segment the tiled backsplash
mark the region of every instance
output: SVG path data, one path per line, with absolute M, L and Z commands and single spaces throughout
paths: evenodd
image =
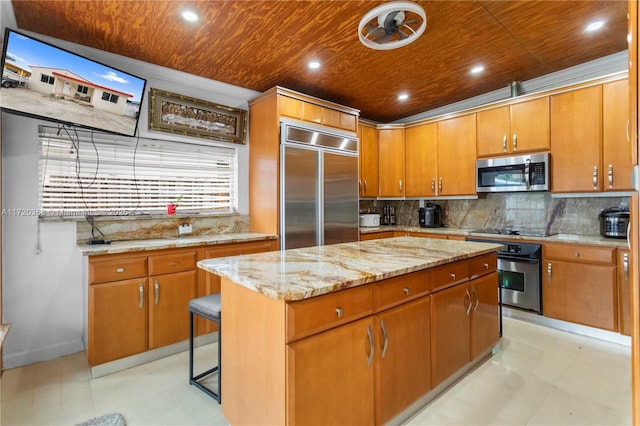
M 608 207 L 628 206 L 629 197 L 557 198 L 552 198 L 548 192 L 533 193 L 489 194 L 476 200 L 434 200 L 433 203 L 441 206 L 443 214 L 442 219 L 445 226 L 456 228 L 472 229 L 491 228 L 547 228 L 553 233 L 585 235 L 599 235 L 599 213 Z M 418 226 L 418 216 L 419 200 L 360 200 L 360 212 L 368 211 L 382 213 L 385 204 L 395 205 L 397 224 L 403 226 Z
M 211 216 L 189 215 L 157 216 L 147 218 L 141 217 L 123 217 L 115 218 L 101 217 L 95 219 L 95 226 L 105 235 L 102 237 L 98 231 L 93 232 L 96 238 L 103 238 L 114 241 L 121 240 L 135 240 L 178 237 L 178 224 L 192 224 L 192 233 L 188 236 L 202 236 L 235 233 L 249 232 L 249 217 L 237 214 Z M 86 221 L 77 221 L 77 242 L 85 242 L 92 238 L 91 225 Z

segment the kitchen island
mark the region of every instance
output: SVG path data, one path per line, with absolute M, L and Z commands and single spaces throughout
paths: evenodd
M 199 267 L 222 278 L 222 403 L 225 416 L 231 424 L 379 424 L 405 417 L 445 388 L 462 373 L 487 357 L 499 339 L 498 290 L 495 255 L 500 245 L 411 237 L 398 238 L 331 245 L 198 261 Z

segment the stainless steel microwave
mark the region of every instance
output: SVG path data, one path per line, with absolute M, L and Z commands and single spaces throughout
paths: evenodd
M 515 192 L 538 191 L 546 191 L 550 190 L 549 173 L 550 166 L 548 153 L 524 155 L 486 159 L 480 159 L 476 161 L 476 191 L 480 193 L 485 192 Z

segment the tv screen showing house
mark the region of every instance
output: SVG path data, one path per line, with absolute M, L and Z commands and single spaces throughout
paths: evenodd
M 2 60 L 2 83 L 0 89 L 0 107 L 5 111 L 87 128 L 130 136 L 136 135 L 140 108 L 147 80 L 141 78 L 31 37 L 8 28 L 5 32 Z

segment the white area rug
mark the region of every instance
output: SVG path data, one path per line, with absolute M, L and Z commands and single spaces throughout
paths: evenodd
M 123 415 L 118 413 L 110 413 L 86 421 L 81 423 L 76 424 L 75 426 L 126 426 L 126 421 Z

